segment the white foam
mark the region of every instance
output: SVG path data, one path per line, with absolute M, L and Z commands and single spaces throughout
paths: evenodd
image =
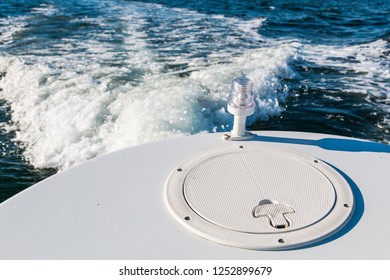
M 301 54 L 303 59 L 314 63 L 320 66 L 339 68 L 340 73 L 345 73 L 345 76 L 340 81 L 346 88 L 353 92 L 375 96 L 383 98 L 390 98 L 389 82 L 390 78 L 390 64 L 387 57 L 383 54 L 388 47 L 388 43 L 384 40 L 378 40 L 373 42 L 364 44 L 349 46 L 310 45 L 303 45 Z
M 215 131 L 228 130 L 233 118 L 225 111 L 227 97 L 232 79 L 243 72 L 254 81 L 258 95 L 256 101 L 259 105 L 253 119 L 266 119 L 283 111 L 279 103 L 288 91 L 278 78 L 289 76 L 288 62 L 296 52 L 296 43 L 271 42 L 267 45 L 260 43 L 256 30 L 260 27 L 262 20 L 245 21 L 222 17 L 214 17 L 183 9 L 171 9 L 160 5 L 127 3 L 118 12 L 118 7 L 105 7 L 108 15 L 117 19 L 117 23 L 126 26 L 122 33 L 123 44 L 117 45 L 96 35 L 109 35 L 113 21 L 106 22 L 100 18 L 95 20 L 106 30 L 81 38 L 68 38 L 57 42 L 52 50 L 47 50 L 44 59 L 35 55 L 15 57 L 11 56 L 0 56 L 0 70 L 7 73 L 0 81 L 0 98 L 7 100 L 11 107 L 13 124 L 17 124 L 16 140 L 25 144 L 25 156 L 35 167 L 54 167 L 62 170 L 96 156 L 122 148 L 168 137 Z M 227 33 L 242 46 L 233 48 L 222 36 Z M 157 22 L 154 26 L 150 25 L 151 18 Z M 206 35 L 211 41 L 203 40 Z M 177 25 L 173 29 L 172 22 Z M 157 45 L 156 40 L 162 40 Z
M 25 28 L 27 24 L 25 16 L 20 16 L 18 17 L 17 17 L 0 18 L 0 44 L 4 44 L 4 45 L 8 44 L 13 41 L 14 36 L 18 33 L 23 31 Z
M 366 96 L 366 100 L 371 103 L 374 102 L 377 109 L 383 116 L 383 120 L 379 120 L 376 126 L 385 133 L 389 134 L 389 128 L 390 122 L 389 117 L 385 117 L 390 113 L 390 88 L 389 84 L 390 78 L 390 63 L 388 58 L 389 44 L 386 40 L 379 40 L 359 45 L 345 46 L 315 45 L 301 45 L 301 59 L 314 63 L 321 67 L 328 67 L 339 71 L 345 74 L 344 76 L 339 75 L 338 81 L 334 80 L 331 82 L 337 82 L 344 92 L 349 92 L 352 94 L 359 94 Z M 321 82 L 316 85 L 321 87 Z M 382 141 L 388 141 L 386 138 Z M 326 82 L 325 78 L 322 82 Z
M 46 16 L 50 16 L 54 15 L 60 11 L 53 5 L 47 4 L 42 4 L 38 7 L 32 8 L 31 12 L 34 14 L 41 14 Z
M 245 32 L 254 39 L 261 40 L 262 38 L 259 32 L 260 27 L 262 24 L 266 19 L 264 18 L 256 18 L 247 21 L 241 22 L 242 23 L 238 24 L 238 28 L 244 32 Z

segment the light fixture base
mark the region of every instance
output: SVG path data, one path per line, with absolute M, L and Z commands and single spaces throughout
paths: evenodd
M 223 135 L 223 139 L 227 141 L 237 141 L 250 140 L 254 138 L 254 134 L 250 133 L 252 132 L 245 131 L 245 134 L 240 136 L 236 136 L 229 133 L 227 133 Z

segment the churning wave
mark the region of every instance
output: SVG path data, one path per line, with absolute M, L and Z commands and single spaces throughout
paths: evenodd
M 291 65 L 296 62 L 332 69 L 338 74 L 336 78 L 330 73 L 325 71 L 317 85 L 326 87 L 327 80 L 332 79 L 333 88 L 364 95 L 366 99 L 375 98 L 385 112 L 390 112 L 389 74 L 388 42 L 381 40 L 348 47 L 310 44 L 290 39 L 276 39 L 264 38 L 259 31 L 267 18 L 241 18 L 207 14 L 183 8 L 173 8 L 157 4 L 109 1 L 90 1 L 96 10 L 104 10 L 104 13 L 82 13 L 78 16 L 70 15 L 63 7 L 45 4 L 33 7 L 28 15 L 0 18 L 0 40 L 4 48 L 13 51 L 0 53 L 0 99 L 5 100 L 11 111 L 11 122 L 2 125 L 1 129 L 15 132 L 15 141 L 24 145 L 24 155 L 34 167 L 65 169 L 89 159 L 121 148 L 175 136 L 229 130 L 232 119 L 225 109 L 231 81 L 234 77 L 244 74 L 253 80 L 257 94 L 257 109 L 250 121 L 263 120 L 279 115 L 286 109 L 282 104 L 292 92 L 287 81 L 293 79 L 297 74 Z M 388 126 L 390 120 L 384 119 L 379 125 Z M 33 47 L 24 48 L 23 44 L 30 46 L 31 40 L 35 42 Z M 301 80 L 302 85 L 314 82 Z M 45 24 L 46 30 L 42 31 L 41 24 Z

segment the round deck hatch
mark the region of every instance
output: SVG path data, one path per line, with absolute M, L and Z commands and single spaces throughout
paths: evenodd
M 244 145 L 206 152 L 189 159 L 183 163 L 173 172 L 168 180 L 166 191 L 167 204 L 176 218 L 189 229 L 202 237 L 225 245 L 251 249 L 273 250 L 295 248 L 309 245 L 325 238 L 342 228 L 352 215 L 354 208 L 354 200 L 352 190 L 346 181 L 338 172 L 322 161 L 301 153 L 264 146 L 258 143 Z

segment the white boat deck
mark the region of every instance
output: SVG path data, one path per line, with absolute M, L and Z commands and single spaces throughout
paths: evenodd
M 329 135 L 294 132 L 260 131 L 251 141 L 224 141 L 220 133 L 180 137 L 138 146 L 112 153 L 92 160 L 51 177 L 14 196 L 0 205 L 0 259 L 275 259 L 390 259 L 390 220 L 388 215 L 390 211 L 390 146 L 388 145 Z M 355 199 L 355 210 L 348 224 L 336 234 L 318 243 L 302 249 L 275 251 L 250 250 L 224 246 L 199 237 L 178 223 L 167 209 L 164 196 L 166 182 L 171 172 L 187 159 L 199 153 L 217 148 L 244 145 L 253 142 L 260 143 L 265 146 L 282 148 L 304 153 L 328 163 L 346 179 L 353 191 Z

